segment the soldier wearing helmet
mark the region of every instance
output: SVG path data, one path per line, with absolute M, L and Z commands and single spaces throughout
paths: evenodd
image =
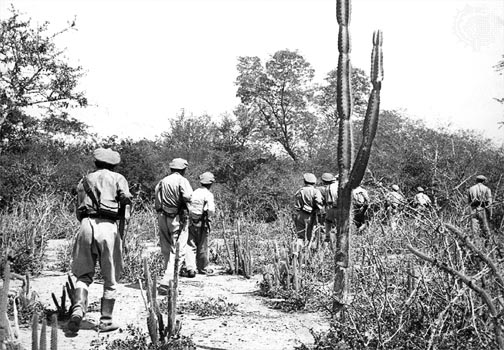
M 321 177 L 323 184 L 325 190 L 321 191 L 326 214 L 324 223 L 325 231 L 325 241 L 331 243 L 331 247 L 334 247 L 335 241 L 336 236 L 334 230 L 336 223 L 336 207 L 338 195 L 338 182 L 336 177 L 331 173 L 324 173 Z
M 490 230 L 488 222 L 488 219 L 492 217 L 492 197 L 491 190 L 484 184 L 487 179 L 484 175 L 478 175 L 476 178 L 476 184 L 470 187 L 467 194 L 467 198 L 470 209 L 471 221 L 471 226 L 473 234 L 477 234 L 478 230 L 478 226 L 480 228 L 484 237 L 489 239 Z
M 117 220 L 129 220 L 131 201 L 131 196 L 128 183 L 124 176 L 114 171 L 115 166 L 120 163 L 120 154 L 110 149 L 98 148 L 94 152 L 96 171 L 84 176 L 77 186 L 78 197 L 76 215 L 81 224 L 75 241 L 73 251 L 72 273 L 77 277 L 74 294 L 74 300 L 68 325 L 68 329 L 72 332 L 78 332 L 83 318 L 87 310 L 88 302 L 88 287 L 93 282 L 95 271 L 96 261 L 99 260 L 103 281 L 103 295 L 101 299 L 101 314 L 99 326 L 100 333 L 116 330 L 119 326 L 112 320 L 112 316 L 115 303 L 117 285 L 123 266 L 121 244 L 123 238 L 118 230 Z
M 174 266 L 177 240 L 180 244 L 180 250 L 179 261 L 183 262 L 185 258 L 186 247 L 188 238 L 187 217 L 187 207 L 191 200 L 193 192 L 192 188 L 188 180 L 184 177 L 188 164 L 187 160 L 180 158 L 175 158 L 169 164 L 171 174 L 165 177 L 156 185 L 155 192 L 155 208 L 158 214 L 158 220 L 161 250 L 164 260 L 165 273 L 161 281 L 161 293 L 166 292 L 166 288 L 170 280 L 173 280 L 174 274 L 180 271 L 174 271 Z
M 323 205 L 321 192 L 314 187 L 317 180 L 314 174 L 310 173 L 303 174 L 304 186 L 295 193 L 295 202 L 294 207 L 295 211 L 294 215 L 294 220 L 298 242 L 299 245 L 303 245 L 309 243 L 311 239 L 314 224 L 317 212 Z
M 186 262 L 189 277 L 193 276 L 196 271 L 201 274 L 210 274 L 214 272 L 208 268 L 209 263 L 208 252 L 208 235 L 210 231 L 210 222 L 215 213 L 215 205 L 214 196 L 210 189 L 215 180 L 214 175 L 210 172 L 206 172 L 200 175 L 200 181 L 201 187 L 197 189 L 193 192 L 191 203 L 189 206 L 189 236 L 187 245 Z
M 424 209 L 429 208 L 432 206 L 432 202 L 430 198 L 426 195 L 423 188 L 419 186 L 418 188 L 417 186 L 417 193 L 414 197 L 413 200 L 413 204 L 415 208 L 420 209 Z
M 398 214 L 406 203 L 405 197 L 401 194 L 400 189 L 398 185 L 395 184 L 391 186 L 391 191 L 388 192 L 385 197 L 385 206 L 387 214 L 388 219 L 392 229 L 395 230 L 397 223 L 397 216 Z

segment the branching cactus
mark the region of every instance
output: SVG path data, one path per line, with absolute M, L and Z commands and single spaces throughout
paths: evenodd
M 369 99 L 363 127 L 363 134 L 362 141 L 356 158 L 353 163 L 353 144 L 351 119 L 352 109 L 350 43 L 349 25 L 351 10 L 351 0 L 337 0 L 337 21 L 339 25 L 338 46 L 339 56 L 337 74 L 337 112 L 339 119 L 338 159 L 339 183 L 337 206 L 337 236 L 335 260 L 335 275 L 333 313 L 342 316 L 347 295 L 347 271 L 349 265 L 352 195 L 352 190 L 359 186 L 367 166 L 373 141 L 376 133 L 378 122 L 381 82 L 383 78 L 382 31 L 376 31 L 373 35 L 373 47 L 371 63 L 371 82 L 373 87 Z

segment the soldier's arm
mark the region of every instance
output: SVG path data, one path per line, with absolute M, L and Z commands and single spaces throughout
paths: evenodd
M 315 190 L 314 201 L 317 207 L 317 209 L 321 209 L 323 206 L 323 200 L 321 192 L 319 190 Z
M 85 197 L 86 195 L 83 187 L 82 180 L 78 183 L 77 188 L 77 198 L 76 209 L 75 211 L 78 221 L 81 221 L 83 212 L 80 208 L 85 205 L 84 203 Z
M 214 195 L 211 193 L 210 192 L 207 201 L 207 206 L 208 218 L 212 218 L 215 213 L 215 204 Z
M 183 201 L 186 205 L 190 203 L 191 201 L 193 191 L 191 186 L 188 180 L 184 178 L 182 182 L 181 180 L 180 186 L 180 190 L 181 196 Z
M 493 215 L 493 210 L 492 203 L 493 203 L 491 191 L 492 190 L 488 189 L 488 198 L 489 214 L 491 220 Z
M 129 186 L 127 181 L 122 175 L 118 177 L 117 186 L 118 186 L 117 191 L 118 199 L 124 218 L 127 221 L 129 221 L 131 214 L 131 198 L 132 196 L 129 190 Z

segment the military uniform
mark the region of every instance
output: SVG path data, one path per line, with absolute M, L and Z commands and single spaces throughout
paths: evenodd
M 478 175 L 476 179 L 477 183 L 469 188 L 467 195 L 468 203 L 470 207 L 471 222 L 471 226 L 473 234 L 478 233 L 478 227 L 480 227 L 484 236 L 489 239 L 490 230 L 488 222 L 488 217 L 491 217 L 492 194 L 490 189 L 482 183 L 486 182 L 486 177 L 482 175 Z
M 187 245 L 186 262 L 187 270 L 204 274 L 212 272 L 206 269 L 209 263 L 208 254 L 208 236 L 210 228 L 209 223 L 215 212 L 215 202 L 213 193 L 208 188 L 215 180 L 212 173 L 207 172 L 200 175 L 200 183 L 204 186 L 197 189 L 193 192 L 191 203 L 189 207 L 189 236 Z
M 310 173 L 306 173 L 304 176 L 305 186 L 298 190 L 295 194 L 295 206 L 294 221 L 299 245 L 310 241 L 311 239 L 316 212 L 322 207 L 322 196 L 319 190 L 317 190 L 314 186 L 316 182 L 316 176 Z
M 180 269 L 185 258 L 186 247 L 188 238 L 187 215 L 187 205 L 190 203 L 193 191 L 189 182 L 179 171 L 183 172 L 187 167 L 188 164 L 186 160 L 180 158 L 176 158 L 168 165 L 173 172 L 161 180 L 157 185 L 155 189 L 155 208 L 158 214 L 158 221 L 161 250 L 164 260 L 165 273 L 159 284 L 167 286 L 170 280 L 173 280 L 174 273 L 179 273 Z M 180 242 L 179 259 L 179 271 L 174 271 L 176 247 L 177 241 Z
M 360 231 L 365 228 L 366 216 L 367 210 L 369 206 L 369 196 L 367 190 L 360 186 L 359 186 L 352 191 L 353 213 L 353 219 L 356 226 Z
M 427 208 L 432 206 L 432 202 L 430 198 L 424 193 L 424 189 L 422 187 L 418 187 L 417 189 L 418 193 L 414 196 L 413 201 L 414 206 L 419 209 L 422 209 Z
M 324 189 L 322 193 L 323 202 L 325 210 L 325 218 L 324 222 L 325 234 L 326 236 L 324 241 L 329 242 L 334 245 L 336 236 L 334 230 L 336 223 L 336 210 L 338 194 L 338 183 L 334 175 L 330 173 L 324 173 L 321 177 L 325 184 Z
M 77 217 L 80 222 L 80 226 L 73 249 L 72 273 L 77 277 L 75 293 L 75 303 L 68 326 L 70 330 L 75 332 L 79 330 L 80 323 L 87 309 L 88 286 L 93 282 L 96 261 L 99 261 L 102 275 L 104 280 L 101 308 L 100 328 L 101 332 L 114 330 L 119 327 L 112 322 L 112 314 L 115 302 L 117 282 L 122 271 L 122 245 L 116 221 L 119 217 L 120 210 L 131 204 L 128 182 L 122 175 L 111 170 L 116 165 L 120 162 L 120 154 L 111 150 L 100 148 L 94 151 L 94 157 L 98 170 L 89 174 L 80 181 L 77 187 L 78 196 L 77 201 Z M 126 215 L 129 219 L 129 208 Z
M 399 187 L 396 185 L 391 185 L 392 191 L 388 192 L 385 197 L 386 205 L 386 210 L 390 225 L 392 229 L 395 229 L 397 225 L 397 214 L 399 213 L 406 201 L 403 195 L 399 191 Z

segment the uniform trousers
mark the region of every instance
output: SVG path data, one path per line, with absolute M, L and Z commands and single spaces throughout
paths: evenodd
M 332 245 L 334 245 L 336 237 L 336 234 L 334 229 L 336 224 L 336 208 L 334 207 L 329 207 L 326 209 L 325 228 L 325 232 L 326 236 L 325 241 L 327 242 L 331 242 Z
M 471 226 L 473 234 L 478 234 L 478 228 L 482 230 L 483 237 L 488 238 L 490 237 L 490 230 L 489 226 L 488 221 L 487 209 L 480 207 L 471 207 L 471 214 L 470 212 L 471 219 Z
M 294 221 L 296 230 L 296 234 L 298 239 L 298 244 L 302 245 L 304 243 L 308 243 L 311 239 L 313 229 L 314 221 L 314 216 L 310 213 L 308 213 L 302 210 L 297 210 L 294 216 Z
M 189 225 L 189 235 L 187 245 L 186 260 L 186 264 L 187 270 L 192 271 L 204 271 L 207 267 L 209 263 L 208 252 L 208 228 L 204 226 L 205 227 L 200 227 L 193 225 Z
M 168 285 L 168 282 L 174 278 L 176 246 L 177 242 L 180 242 L 179 259 L 179 269 L 176 273 L 178 274 L 185 259 L 187 241 L 188 239 L 188 231 L 186 219 L 181 217 L 181 215 L 177 215 L 173 217 L 170 217 L 163 213 L 158 213 L 158 221 L 160 240 L 161 250 L 164 260 L 164 265 L 165 273 L 160 283 L 164 285 Z
M 73 251 L 72 273 L 77 277 L 76 288 L 82 288 L 87 289 L 89 285 L 93 282 L 95 271 L 96 262 L 99 262 L 104 282 L 103 298 L 108 299 L 114 299 L 116 294 L 117 282 L 123 270 L 121 237 L 118 233 L 116 222 L 111 220 L 94 218 L 83 218 L 74 244 Z

